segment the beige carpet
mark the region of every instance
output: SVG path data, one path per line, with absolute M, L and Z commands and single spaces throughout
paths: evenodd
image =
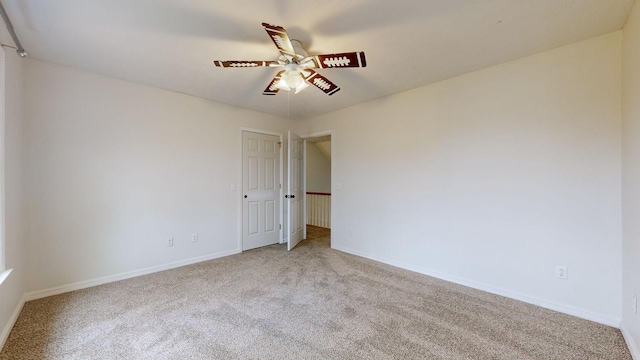
M 612 328 L 378 263 L 332 250 L 328 246 L 329 238 L 302 242 L 293 252 L 288 253 L 285 246 L 275 245 L 216 260 L 29 302 L 25 306 L 1 354 L 1 359 L 362 359 L 631 359 L 620 332 Z

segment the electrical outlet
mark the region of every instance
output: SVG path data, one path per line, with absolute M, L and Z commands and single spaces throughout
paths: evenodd
M 556 277 L 560 279 L 567 280 L 568 278 L 568 268 L 565 266 L 557 266 L 556 269 Z
M 637 314 L 637 296 L 634 294 L 632 297 L 632 309 L 634 314 Z
M 167 246 L 170 247 L 172 247 L 174 244 L 174 238 L 172 237 L 170 237 L 167 242 Z
M 199 234 L 196 233 L 192 234 L 192 242 L 198 242 L 198 235 Z

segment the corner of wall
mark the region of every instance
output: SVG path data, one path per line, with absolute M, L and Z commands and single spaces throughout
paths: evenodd
M 624 324 L 624 322 L 620 327 L 621 332 L 629 349 L 633 359 L 635 360 L 639 360 L 640 358 L 640 349 L 633 338 L 631 334 Z
M 622 319 L 620 328 L 634 359 L 640 359 L 640 316 L 632 310 L 630 301 L 634 295 L 640 295 L 640 225 L 637 220 L 640 215 L 640 173 L 640 104 L 640 71 L 636 66 L 640 60 L 640 3 L 635 1 L 623 29 L 622 58 L 622 185 L 621 193 L 622 203 L 622 233 L 621 250 L 622 272 Z
M 3 251 L 5 256 L 4 267 L 9 270 L 4 272 L 6 278 L 0 281 L 0 349 L 3 347 L 15 323 L 26 300 L 24 295 L 25 289 L 24 275 L 25 271 L 24 250 L 24 227 L 22 174 L 23 168 L 23 85 L 24 79 L 23 68 L 24 60 L 13 51 L 7 51 L 3 59 L 2 69 L 3 87 L 2 95 L 3 109 L 2 147 L 3 165 L 2 174 L 3 196 L 2 228 L 4 245 Z M 0 35 L 2 39 L 6 39 L 6 31 L 1 28 Z
M 26 302 L 26 295 L 23 295 L 13 311 L 7 321 L 4 327 L 0 333 L 0 352 L 5 344 L 9 336 L 11 331 L 15 324 L 23 307 Z

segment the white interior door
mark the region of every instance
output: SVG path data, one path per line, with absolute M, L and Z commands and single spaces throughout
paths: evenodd
M 279 136 L 262 134 L 244 131 L 242 141 L 243 155 L 243 226 L 242 249 L 247 250 L 259 247 L 278 243 L 280 231 L 280 156 Z
M 303 160 L 303 140 L 297 135 L 288 131 L 288 179 L 286 201 L 287 210 L 288 251 L 292 250 L 303 238 L 305 219 L 304 221 L 303 192 L 304 175 Z

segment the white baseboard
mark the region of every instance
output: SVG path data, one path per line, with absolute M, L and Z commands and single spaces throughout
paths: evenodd
M 53 287 L 46 289 L 29 292 L 25 295 L 27 301 L 33 300 L 55 295 L 100 285 L 158 272 L 210 260 L 240 253 L 241 249 L 233 249 L 235 250 L 226 251 L 173 262 L 165 264 L 142 269 L 113 275 L 98 278 L 69 284 Z
M 392 260 L 345 247 L 339 246 L 332 246 L 333 249 L 380 262 L 440 279 L 480 290 L 521 301 L 563 313 L 617 328 L 619 328 L 622 319 L 592 312 L 567 305 L 557 303 L 495 286 L 481 282 L 462 278 L 415 266 Z
M 4 328 L 0 334 L 0 351 L 3 348 L 9 335 L 15 324 L 24 305 L 26 301 L 26 297 L 27 296 L 23 295 L 20 300 L 10 317 L 7 323 Z
M 622 334 L 634 360 L 640 360 L 640 351 L 638 345 L 634 340 L 631 335 L 629 331 L 628 331 L 623 323 L 620 327 Z

